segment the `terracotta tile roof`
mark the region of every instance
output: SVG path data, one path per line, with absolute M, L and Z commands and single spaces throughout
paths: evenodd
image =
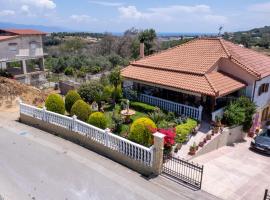
M 219 38 L 203 38 L 199 39 L 195 39 L 182 45 L 151 55 L 137 61 L 131 63 L 131 65 L 122 70 L 122 75 L 127 78 L 175 88 L 196 92 L 213 96 L 222 96 L 246 86 L 241 82 L 236 80 L 226 74 L 214 71 L 221 58 L 229 59 L 250 74 L 254 76 L 255 79 L 259 79 L 270 75 L 270 57 L 264 55 L 249 49 L 244 48 L 232 43 Z
M 246 86 L 245 84 L 241 82 L 236 80 L 229 76 L 220 72 L 212 72 L 210 73 L 205 75 L 209 82 L 212 86 L 214 90 L 217 94 L 217 96 L 224 96 L 235 91 L 240 89 Z
M 37 31 L 39 30 L 25 29 L 1 29 L 4 31 L 18 35 L 46 35 L 46 33 L 45 32 Z
M 195 39 L 186 43 L 150 56 L 148 56 L 132 63 L 132 65 L 149 66 L 157 68 L 165 69 L 198 74 L 203 74 L 210 70 L 213 65 L 222 57 L 228 57 L 222 45 L 218 39 Z
M 0 36 L 0 41 L 2 41 L 15 38 L 18 36 Z
M 162 86 L 185 90 L 212 96 L 220 96 L 230 91 L 234 91 L 245 86 L 244 84 L 218 72 L 214 72 L 210 73 L 207 78 L 205 75 L 200 75 L 185 73 L 156 69 L 158 68 L 142 67 L 130 65 L 121 71 L 122 76 L 129 79 L 150 83 Z M 225 83 L 222 81 L 226 81 Z

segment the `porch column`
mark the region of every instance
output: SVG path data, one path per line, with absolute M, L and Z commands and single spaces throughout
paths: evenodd
M 39 67 L 40 71 L 44 71 L 44 58 L 40 58 L 39 61 Z
M 22 60 L 22 64 L 23 74 L 27 74 L 26 60 Z
M 210 105 L 211 112 L 214 112 L 215 108 L 216 101 L 216 97 L 211 97 L 211 107 Z

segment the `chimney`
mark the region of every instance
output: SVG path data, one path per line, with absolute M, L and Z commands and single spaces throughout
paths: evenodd
M 144 53 L 144 44 L 142 41 L 140 44 L 140 58 L 144 58 L 145 54 Z

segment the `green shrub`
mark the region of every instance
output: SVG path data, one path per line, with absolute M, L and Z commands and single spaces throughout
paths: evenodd
M 128 136 L 129 139 L 135 142 L 145 146 L 149 146 L 152 145 L 153 141 L 153 136 L 151 130 L 151 129 L 155 129 L 157 128 L 155 124 L 151 119 L 144 117 L 143 117 L 134 121 L 131 126 L 129 135 Z
M 62 98 L 59 94 L 52 94 L 48 96 L 46 100 L 45 105 L 47 109 L 47 110 L 57 113 L 61 114 L 65 114 L 65 107 L 64 102 Z
M 123 98 L 123 94 L 121 85 L 118 85 L 115 92 L 116 97 L 115 95 L 115 100 L 118 101 Z M 113 92 L 114 94 L 114 89 Z
M 150 119 L 152 120 L 157 124 L 166 119 L 166 116 L 164 112 L 158 108 L 156 108 L 155 111 L 148 114 Z
M 87 103 L 82 100 L 77 100 L 73 105 L 71 109 L 71 110 L 70 114 L 72 115 L 76 115 L 78 119 L 82 120 L 83 121 L 87 121 L 88 118 L 91 113 L 91 108 Z
M 71 90 L 66 94 L 65 99 L 65 107 L 66 111 L 70 113 L 71 109 L 73 105 L 76 101 L 81 99 L 80 95 L 74 90 Z
M 131 102 L 130 104 L 130 108 L 131 107 L 136 110 L 139 111 L 148 113 L 150 112 L 154 112 L 156 108 L 156 107 L 140 102 Z
M 74 73 L 74 69 L 72 67 L 68 67 L 64 70 L 64 74 L 68 76 L 72 76 Z
M 102 99 L 105 101 L 108 101 L 112 96 L 114 88 L 112 86 L 108 85 L 104 87 L 103 91 L 103 95 Z
M 197 121 L 189 118 L 186 121 L 186 123 L 181 124 L 177 126 L 176 127 L 176 141 L 179 143 L 183 143 L 187 141 L 189 135 L 192 131 L 197 125 Z
M 245 119 L 245 108 L 241 107 L 237 102 L 231 102 L 230 105 L 225 108 L 224 114 L 224 118 L 226 122 L 229 126 L 238 125 L 240 125 L 244 123 Z
M 102 129 L 105 129 L 107 125 L 108 122 L 105 115 L 103 113 L 99 112 L 96 112 L 92 113 L 89 117 L 89 118 L 87 122 L 92 125 Z
M 97 81 L 91 81 L 88 83 L 82 84 L 78 90 L 79 95 L 87 102 L 90 103 L 94 101 L 98 102 L 98 103 L 102 100 L 103 96 L 103 94 L 104 86 L 100 83 Z

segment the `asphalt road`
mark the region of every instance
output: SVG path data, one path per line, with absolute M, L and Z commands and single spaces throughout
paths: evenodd
M 22 200 L 26 199 L 39 200 L 90 200 L 119 200 L 156 199 L 154 200 L 181 199 L 185 200 L 198 199 L 212 200 L 218 199 L 202 191 L 193 191 L 162 177 L 149 180 L 143 177 L 139 174 L 123 166 L 86 149 L 70 142 L 50 134 L 20 123 L 14 120 L 18 117 L 17 112 L 0 112 L 0 196 L 6 200 Z

